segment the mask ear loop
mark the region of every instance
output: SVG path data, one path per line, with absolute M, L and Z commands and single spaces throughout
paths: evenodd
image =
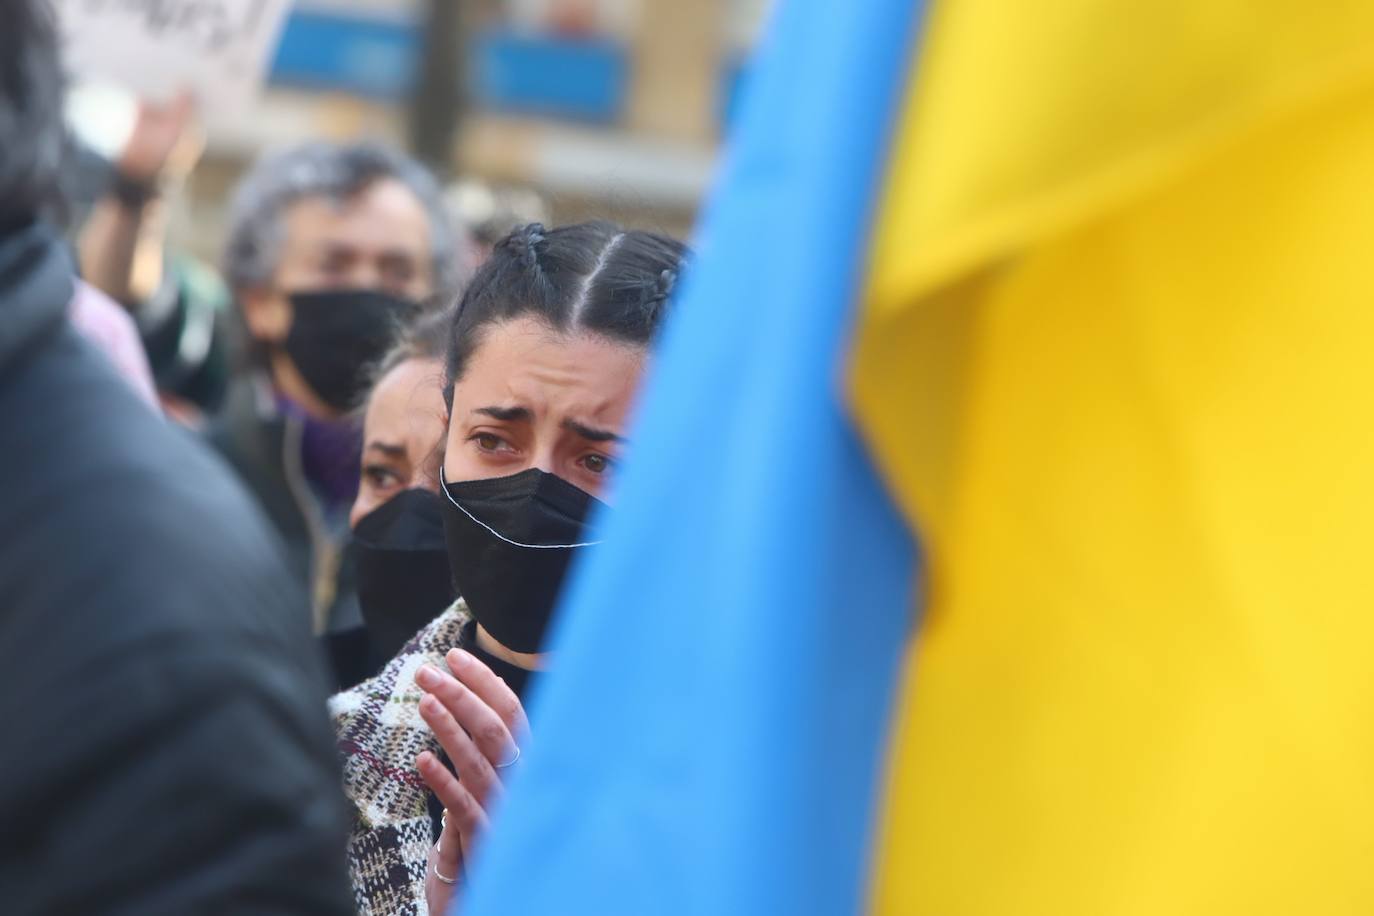
M 453 497 L 448 488 L 448 483 L 446 479 L 446 471 L 441 464 L 440 484 L 442 491 L 450 503 L 472 521 L 483 528 L 501 541 L 516 547 L 531 549 L 556 549 L 561 550 L 594 546 L 601 544 L 601 540 L 561 545 L 526 544 L 508 538 L 472 514 Z

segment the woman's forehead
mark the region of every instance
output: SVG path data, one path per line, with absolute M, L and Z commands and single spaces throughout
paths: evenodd
M 395 444 L 402 444 L 422 430 L 431 418 L 442 428 L 444 409 L 442 390 L 442 367 L 437 359 L 411 359 L 399 364 L 379 380 L 370 398 L 364 420 L 365 440 L 382 439 Z
M 600 335 L 558 332 L 532 319 L 518 319 L 493 327 L 473 355 L 455 391 L 455 411 L 497 407 L 525 407 L 537 413 L 549 412 L 578 413 L 596 417 L 627 411 L 643 370 L 644 352 L 639 346 L 612 341 Z

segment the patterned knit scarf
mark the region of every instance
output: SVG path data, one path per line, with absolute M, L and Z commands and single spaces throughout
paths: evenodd
M 430 664 L 442 668 L 447 651 L 458 645 L 461 631 L 470 618 L 461 599 L 421 630 L 377 676 L 333 697 L 329 704 L 343 761 L 344 789 L 355 815 L 348 846 L 348 865 L 358 911 L 363 916 L 424 916 L 427 912 L 424 890 L 428 851 L 432 843 L 431 821 L 427 806 L 429 791 L 414 768 L 415 757 L 424 749 L 440 754 L 441 748 L 417 710 L 422 694 L 413 679 L 420 665 Z

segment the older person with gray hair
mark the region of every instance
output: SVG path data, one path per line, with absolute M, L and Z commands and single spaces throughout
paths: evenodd
M 359 430 L 350 415 L 371 364 L 386 351 L 399 325 L 430 303 L 452 297 L 460 271 L 460 246 L 446 218 L 436 183 L 418 163 L 382 145 L 314 142 L 265 159 L 243 179 L 232 201 L 223 269 L 246 333 L 249 370 L 232 385 L 224 410 L 211 427 L 208 435 L 252 490 L 284 539 L 289 563 L 309 589 L 316 632 L 340 630 L 359 623 L 351 566 L 345 554 L 348 512 L 358 482 Z

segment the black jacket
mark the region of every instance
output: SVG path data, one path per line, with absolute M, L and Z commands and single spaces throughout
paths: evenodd
M 355 627 L 361 622 L 351 552 L 343 519 L 333 527 L 323 518 L 320 506 L 301 470 L 301 429 L 278 412 L 262 379 L 250 373 L 232 383 L 222 412 L 207 430 L 210 442 L 236 472 L 283 540 L 287 567 L 300 586 L 306 602 L 304 606 L 317 632 L 335 631 Z
M 281 566 L 276 538 L 219 461 L 128 393 L 123 382 L 64 320 L 71 293 L 70 263 L 48 232 L 34 227 L 0 238 L 0 909 L 7 913 L 351 913 L 343 856 L 346 823 L 320 671 L 295 584 Z

